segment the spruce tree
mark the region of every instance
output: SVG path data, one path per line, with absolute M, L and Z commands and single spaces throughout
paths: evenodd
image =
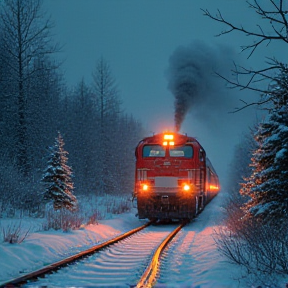
M 74 212 L 77 208 L 77 200 L 73 193 L 74 186 L 72 179 L 72 169 L 67 164 L 68 159 L 67 156 L 68 152 L 64 150 L 64 142 L 62 137 L 59 132 L 54 145 L 55 146 L 50 147 L 50 156 L 48 162 L 48 166 L 45 171 L 45 172 L 41 182 L 45 183 L 46 189 L 44 193 L 44 200 L 53 200 L 53 205 L 55 210 L 63 209 L 64 208 Z
M 258 145 L 253 154 L 251 167 L 253 167 L 251 176 L 247 178 L 240 191 L 241 194 L 250 196 L 251 200 L 244 204 L 243 209 L 247 216 L 253 215 L 266 222 L 279 223 L 284 222 L 288 217 L 288 69 L 286 65 L 282 65 L 280 72 L 271 86 L 271 91 L 269 97 L 274 101 L 267 119 L 260 124 L 254 137 Z

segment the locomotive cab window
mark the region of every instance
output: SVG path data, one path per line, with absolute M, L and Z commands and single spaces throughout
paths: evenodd
M 165 149 L 160 145 L 145 145 L 143 148 L 143 157 L 165 157 Z
M 171 148 L 169 150 L 170 157 L 175 157 L 192 158 L 193 156 L 193 150 L 192 146 L 188 145 L 184 145 L 186 146 L 182 146 Z

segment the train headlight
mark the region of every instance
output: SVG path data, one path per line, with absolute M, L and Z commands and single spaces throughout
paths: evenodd
M 190 186 L 188 184 L 184 184 L 183 189 L 185 191 L 189 191 L 190 190 Z
M 147 184 L 143 184 L 142 189 L 144 190 L 142 191 L 147 191 L 149 187 Z

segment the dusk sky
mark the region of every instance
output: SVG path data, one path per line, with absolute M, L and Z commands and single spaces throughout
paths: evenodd
M 186 116 L 180 131 L 196 137 L 204 147 L 208 155 L 222 179 L 226 177 L 227 165 L 230 161 L 234 146 L 238 141 L 242 131 L 247 131 L 247 127 L 261 117 L 261 113 L 252 108 L 236 113 L 228 113 L 241 104 L 239 99 L 256 99 L 250 92 L 225 89 L 225 83 L 210 73 L 210 69 L 216 70 L 228 76 L 233 61 L 249 68 L 263 67 L 266 57 L 274 57 L 287 60 L 287 53 L 283 45 L 272 44 L 268 47 L 262 47 L 248 60 L 246 54 L 240 52 L 240 45 L 252 43 L 253 39 L 237 33 L 216 37 L 225 27 L 203 15 L 201 8 L 207 9 L 214 15 L 218 8 L 226 19 L 236 24 L 257 29 L 256 24 L 265 26 L 263 22 L 244 0 L 99 0 L 44 0 L 44 6 L 55 25 L 53 32 L 56 41 L 64 46 L 58 57 L 65 60 L 62 67 L 68 86 L 74 87 L 83 77 L 87 84 L 92 83 L 92 72 L 101 56 L 108 62 L 119 89 L 124 111 L 132 114 L 142 122 L 148 133 L 155 133 L 174 128 L 174 97 L 171 91 L 171 72 L 177 61 L 183 61 L 187 58 L 197 62 L 206 77 L 196 82 L 204 95 L 191 109 Z

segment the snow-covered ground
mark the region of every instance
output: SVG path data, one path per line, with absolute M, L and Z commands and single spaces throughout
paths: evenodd
M 156 286 L 162 287 L 225 288 L 241 287 L 245 288 L 248 286 L 237 280 L 241 275 L 240 268 L 227 262 L 219 253 L 214 243 L 213 236 L 214 231 L 221 225 L 221 203 L 224 196 L 220 193 L 193 222 L 189 223 L 169 245 L 172 249 L 164 253 L 159 276 L 159 280 Z M 114 215 L 110 220 L 102 220 L 96 225 L 89 225 L 79 230 L 68 232 L 50 230 L 44 232 L 31 232 L 21 244 L 0 243 L 0 284 L 6 282 L 10 279 L 38 269 L 53 262 L 67 257 L 87 248 L 104 241 L 138 226 L 142 225 L 145 221 L 135 217 L 136 209 L 131 212 L 119 215 Z M 35 231 L 41 224 L 34 220 L 21 220 L 29 227 L 33 226 Z

